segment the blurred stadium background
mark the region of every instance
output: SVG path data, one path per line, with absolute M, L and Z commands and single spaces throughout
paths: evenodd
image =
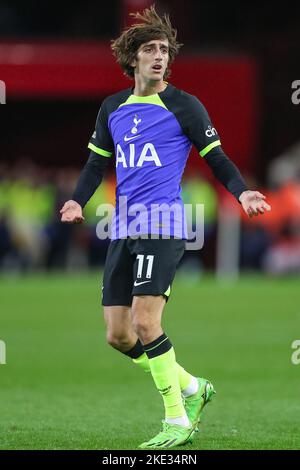
M 155 431 L 160 408 L 159 398 L 152 414 L 143 410 L 144 403 L 127 398 L 132 406 L 137 406 L 141 417 L 124 442 L 117 441 L 118 422 L 109 412 L 108 394 L 120 386 L 122 396 L 129 397 L 130 381 L 141 384 L 145 398 L 156 400 L 148 381 L 129 364 L 106 346 L 100 306 L 100 281 L 108 243 L 96 237 L 96 207 L 102 202 L 114 202 L 114 169 L 111 165 L 101 186 L 85 210 L 86 222 L 81 227 L 60 224 L 59 209 L 72 193 L 79 173 L 88 156 L 87 146 L 101 102 L 106 96 L 130 85 L 111 55 L 109 43 L 129 21 L 129 13 L 148 6 L 154 2 L 145 0 L 112 0 L 106 4 L 93 0 L 39 2 L 35 0 L 0 0 L 0 80 L 6 84 L 6 105 L 0 107 L 0 339 L 7 344 L 7 365 L 0 364 L 0 407 L 5 403 L 0 426 L 0 448 L 135 448 L 139 436 L 147 431 L 143 413 Z M 300 211 L 300 106 L 292 102 L 292 83 L 299 78 L 299 3 L 284 9 L 268 1 L 257 3 L 163 0 L 156 0 L 157 11 L 169 13 L 184 46 L 172 69 L 171 83 L 197 96 L 205 105 L 221 137 L 224 150 L 238 166 L 251 187 L 264 193 L 272 207 L 271 214 L 248 220 L 235 202 L 213 178 L 205 164 L 193 150 L 188 162 L 183 183 L 184 202 L 205 203 L 205 241 L 203 250 L 186 253 L 175 283 L 172 299 L 167 307 L 166 325 L 184 363 L 196 372 L 200 365 L 220 385 L 220 404 L 210 410 L 213 419 L 194 448 L 298 448 L 295 417 L 298 406 L 300 369 L 291 364 L 291 342 L 299 337 Z M 134 420 L 116 393 L 111 398 L 117 413 L 124 415 L 123 434 Z M 191 322 L 185 328 L 186 338 L 182 337 L 182 311 L 190 311 Z M 210 347 L 210 358 L 194 358 L 205 350 Z M 110 427 L 105 436 L 99 422 Z M 98 407 L 99 395 L 106 411 Z M 249 402 L 249 390 L 254 402 L 253 409 Z M 117 365 L 118 377 L 111 373 Z

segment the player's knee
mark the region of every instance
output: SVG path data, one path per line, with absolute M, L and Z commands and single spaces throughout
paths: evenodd
M 148 335 L 151 334 L 152 328 L 152 324 L 148 320 L 146 316 L 137 314 L 133 315 L 132 324 L 133 328 L 135 332 L 139 338 L 143 338 Z
M 129 349 L 130 349 L 131 344 L 129 338 L 125 335 L 121 334 L 117 334 L 109 332 L 107 332 L 106 339 L 107 339 L 107 343 L 115 349 L 119 350 L 120 351 L 125 351 Z

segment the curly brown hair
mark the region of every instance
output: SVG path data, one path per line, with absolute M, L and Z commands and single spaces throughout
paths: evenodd
M 170 75 L 170 71 L 169 67 L 174 60 L 182 45 L 176 41 L 177 35 L 177 30 L 172 27 L 170 20 L 169 15 L 165 14 L 161 18 L 157 13 L 153 4 L 150 8 L 146 9 L 141 13 L 137 12 L 130 15 L 142 22 L 136 23 L 125 29 L 117 39 L 111 41 L 111 46 L 113 53 L 124 72 L 129 78 L 134 78 L 134 68 L 130 65 L 136 57 L 137 51 L 141 45 L 152 40 L 163 39 L 168 39 L 169 45 L 169 59 L 168 66 L 164 75 L 164 79 Z

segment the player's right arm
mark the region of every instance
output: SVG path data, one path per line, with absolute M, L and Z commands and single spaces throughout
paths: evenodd
M 61 220 L 62 222 L 71 223 L 81 223 L 85 220 L 84 219 L 82 211 L 82 208 L 79 203 L 73 200 L 70 200 L 65 203 L 60 211 L 61 216 Z
M 113 152 L 113 142 L 109 132 L 106 105 L 104 100 L 97 117 L 96 124 L 96 128 L 89 142 L 88 147 L 91 151 L 88 160 L 80 174 L 72 199 L 66 202 L 60 211 L 62 222 L 71 223 L 82 223 L 84 219 L 82 210 L 101 183 L 105 169 L 108 165 Z

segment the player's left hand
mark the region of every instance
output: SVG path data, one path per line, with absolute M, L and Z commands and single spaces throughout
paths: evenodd
M 247 190 L 242 193 L 239 197 L 239 200 L 246 214 L 250 217 L 257 216 L 271 210 L 271 206 L 265 202 L 265 196 L 259 192 L 255 191 Z

